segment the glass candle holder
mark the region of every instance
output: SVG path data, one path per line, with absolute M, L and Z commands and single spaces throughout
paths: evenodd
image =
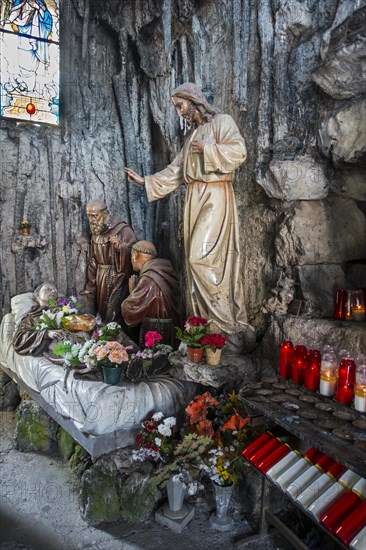
M 341 523 L 344 520 L 357 508 L 362 501 L 360 497 L 351 491 L 343 495 L 328 508 L 323 513 L 320 518 L 320 523 L 333 533 L 335 533 L 336 529 Z
M 307 511 L 315 518 L 318 520 L 326 509 L 343 495 L 347 493 L 347 490 L 344 486 L 337 482 L 335 482 L 327 489 L 318 496 L 311 504 L 306 507 Z
M 346 292 L 346 299 L 343 305 L 343 319 L 347 321 L 353 320 L 352 319 L 352 291 L 348 290 Z
M 363 499 L 366 500 L 366 480 L 365 478 L 361 478 L 353 485 L 352 490 L 354 492 Z
M 364 294 L 362 289 L 359 289 L 351 291 L 351 301 L 352 321 L 365 321 L 366 316 L 365 313 L 365 309 Z
M 355 550 L 364 550 L 366 547 L 366 526 L 365 526 L 358 532 L 352 540 L 349 545 L 350 549 Z
M 361 501 L 357 507 L 350 516 L 345 519 L 335 530 L 335 535 L 348 547 L 352 540 L 362 528 L 366 526 L 366 501 Z
M 313 349 L 309 351 L 308 357 L 308 361 L 306 366 L 305 375 L 305 386 L 307 389 L 315 391 L 318 390 L 320 382 L 321 356 L 320 350 Z
M 311 467 L 311 463 L 304 458 L 298 458 L 300 459 L 293 464 L 286 470 L 279 475 L 277 479 L 274 480 L 274 483 L 281 487 L 284 490 L 295 480 L 307 470 Z
M 293 350 L 293 345 L 291 341 L 285 341 L 280 344 L 279 361 L 279 376 L 287 378 L 291 377 L 292 368 Z
M 275 480 L 279 475 L 285 471 L 296 462 L 298 461 L 301 456 L 298 451 L 291 451 L 287 454 L 280 460 L 269 468 L 266 474 L 270 479 Z
M 361 476 L 360 476 L 353 471 L 349 469 L 348 469 L 339 477 L 338 481 L 348 490 L 352 489 L 355 484 L 361 479 L 362 479 Z
M 245 448 L 242 452 L 242 455 L 249 460 L 250 458 L 255 452 L 269 441 L 273 439 L 275 439 L 272 433 L 268 431 L 267 431 L 262 434 Z
M 267 456 L 262 459 L 257 463 L 257 467 L 262 473 L 266 473 L 271 467 L 283 458 L 289 453 L 291 449 L 288 444 L 282 444 Z
M 352 403 L 354 396 L 354 388 L 356 371 L 356 367 L 354 359 L 348 355 L 347 357 L 343 357 L 340 363 L 339 367 L 337 385 L 336 400 L 341 403 Z
M 249 460 L 254 466 L 259 467 L 259 464 L 262 464 L 263 459 L 267 457 L 275 450 L 284 444 L 276 438 L 274 438 L 268 442 L 263 446 L 255 451 L 249 458 Z
M 325 473 L 321 474 L 319 478 L 317 478 L 296 497 L 296 501 L 305 508 L 307 508 L 317 499 L 330 487 L 336 482 L 328 475 Z
M 334 319 L 339 320 L 343 320 L 345 319 L 345 315 L 347 299 L 347 290 L 342 289 L 338 290 L 337 290 L 335 295 L 334 302 L 334 308 L 333 315 Z
M 361 355 L 356 358 L 356 370 L 354 392 L 354 409 L 360 412 L 366 413 L 366 356 Z
M 305 371 L 307 363 L 307 348 L 303 345 L 297 345 L 294 350 L 292 362 L 292 369 L 291 378 L 294 383 L 303 384 L 305 380 Z
M 330 346 L 326 346 L 324 349 L 321 362 L 320 375 L 320 383 L 319 390 L 320 394 L 329 397 L 331 397 L 335 395 L 337 383 L 337 370 L 338 366 L 337 361 L 337 357 L 334 351 Z

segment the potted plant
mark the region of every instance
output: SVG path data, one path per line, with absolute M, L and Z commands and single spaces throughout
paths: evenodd
M 184 325 L 184 331 L 180 327 L 176 327 L 176 332 L 177 338 L 187 346 L 188 359 L 193 362 L 197 363 L 202 360 L 203 352 L 203 346 L 200 339 L 208 332 L 209 328 L 208 321 L 203 317 L 192 315 L 187 318 L 187 319 Z
M 222 349 L 227 342 L 227 337 L 222 334 L 216 333 L 208 333 L 203 336 L 200 340 L 201 344 L 205 346 L 206 360 L 207 365 L 219 365 L 221 358 Z
M 88 354 L 91 359 L 94 360 L 96 365 L 102 369 L 104 382 L 108 384 L 118 384 L 123 370 L 127 365 L 129 358 L 127 350 L 123 345 L 115 341 L 99 341 L 89 350 Z
M 132 381 L 136 381 L 144 377 L 148 378 L 150 374 L 163 374 L 169 367 L 168 355 L 174 350 L 170 345 L 160 343 L 163 337 L 159 332 L 153 331 L 147 331 L 145 334 L 145 345 L 144 349 L 132 354 L 131 359 L 127 373 L 127 377 Z
M 67 340 L 57 344 L 53 350 L 53 354 L 58 357 L 63 357 L 66 366 L 77 367 L 85 366 L 90 369 L 97 367 L 101 369 L 103 376 L 104 382 L 110 384 L 118 384 L 123 370 L 126 366 L 129 360 L 128 352 L 127 348 L 118 342 L 111 340 L 96 340 L 92 338 L 82 344 L 80 343 L 73 343 Z
M 23 237 L 24 236 L 28 236 L 29 234 L 31 225 L 29 221 L 28 220 L 24 220 L 20 222 L 19 227 L 21 229 Z

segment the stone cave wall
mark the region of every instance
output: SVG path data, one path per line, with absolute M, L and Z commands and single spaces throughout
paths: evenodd
M 301 313 L 313 317 L 330 317 L 334 286 L 366 286 L 365 265 L 366 258 L 365 107 L 365 0 L 158 0 L 65 0 L 62 4 L 61 65 L 62 127 L 52 128 L 0 120 L 1 168 L 0 228 L 1 236 L 0 270 L 1 312 L 9 311 L 11 295 L 30 290 L 44 280 L 53 280 L 63 292 L 78 292 L 84 287 L 89 235 L 84 209 L 86 201 L 99 196 L 123 219 L 131 223 L 139 237 L 154 240 L 161 256 L 171 258 L 184 283 L 182 230 L 183 188 L 158 203 L 147 204 L 143 188 L 128 183 L 122 168 L 127 165 L 145 175 L 164 167 L 178 152 L 184 139 L 169 98 L 171 90 L 184 81 L 195 81 L 215 105 L 233 116 L 247 141 L 248 161 L 238 170 L 235 185 L 241 235 L 242 271 L 249 322 L 255 326 L 258 340 L 264 335 L 269 319 L 279 311 L 286 312 L 288 299 L 280 293 L 284 280 L 290 281 L 290 295 L 302 303 Z M 26 217 L 32 222 L 31 239 L 20 238 L 17 226 Z

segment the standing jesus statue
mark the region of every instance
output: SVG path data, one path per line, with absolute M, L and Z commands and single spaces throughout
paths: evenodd
M 244 140 L 231 116 L 222 114 L 205 100 L 201 90 L 194 83 L 186 83 L 181 85 L 172 92 L 171 100 L 178 115 L 194 128 L 177 157 L 164 170 L 144 178 L 129 168 L 124 168 L 130 179 L 141 185 L 145 185 L 148 201 L 153 201 L 161 198 L 172 192 L 184 183 L 187 185 L 184 215 L 184 242 L 189 290 L 192 301 L 193 313 L 214 322 L 227 334 L 246 332 L 251 328 L 247 322 L 240 272 L 239 228 L 236 204 L 232 185 L 236 169 L 246 160 L 246 149 Z

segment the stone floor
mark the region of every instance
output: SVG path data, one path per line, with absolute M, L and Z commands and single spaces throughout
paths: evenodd
M 221 533 L 209 528 L 208 519 L 212 510 L 203 497 L 196 502 L 196 516 L 182 534 L 176 534 L 150 520 L 138 525 L 123 522 L 101 528 L 91 527 L 81 518 L 78 503 L 78 482 L 71 470 L 63 465 L 61 458 L 31 453 L 22 453 L 15 450 L 13 442 L 15 423 L 14 412 L 0 412 L 1 417 L 0 438 L 0 474 L 1 478 L 0 521 L 0 550 L 159 550 L 206 550 L 236 549 L 235 540 L 251 530 L 244 518 L 235 517 L 234 529 L 228 533 Z M 286 550 L 291 547 L 277 533 L 262 541 L 253 542 L 241 547 L 249 550 Z

